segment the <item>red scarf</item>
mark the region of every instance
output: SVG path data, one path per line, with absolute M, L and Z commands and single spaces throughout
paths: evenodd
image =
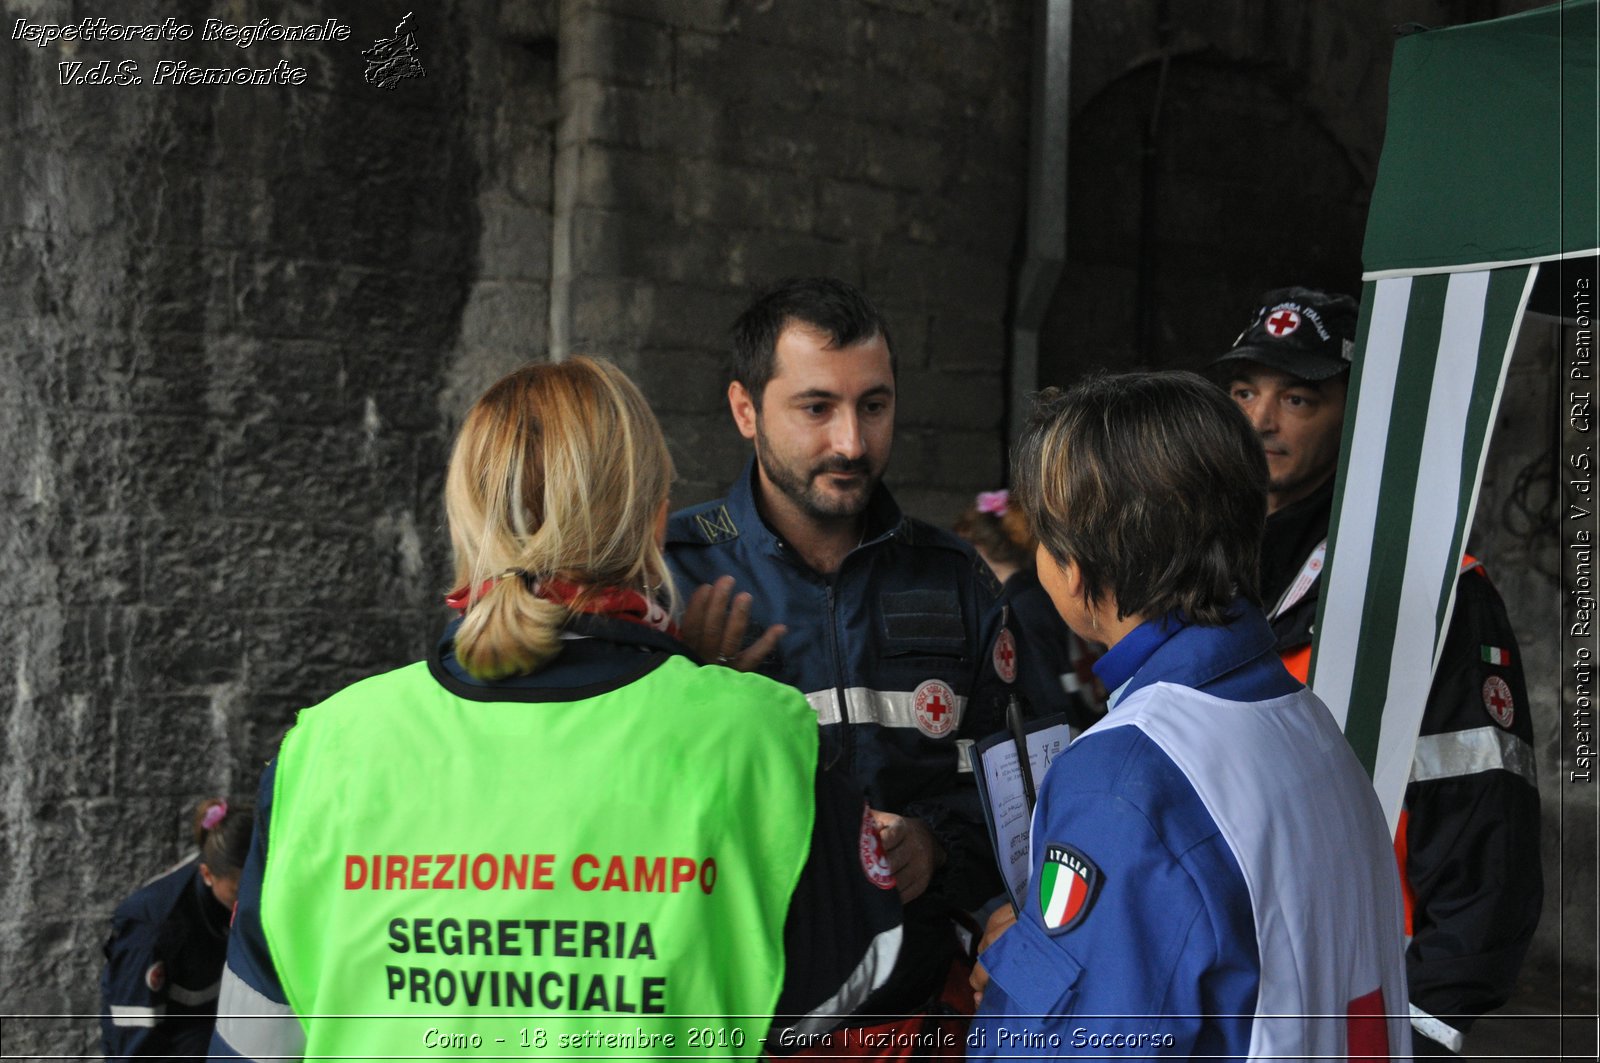
M 595 588 L 552 577 L 533 581 L 531 585 L 535 596 L 567 607 L 569 611 L 586 613 L 635 623 L 679 637 L 679 630 L 666 610 L 658 603 L 636 590 L 614 587 Z M 463 586 L 451 592 L 445 599 L 447 606 L 464 614 L 470 603 L 467 588 Z M 515 570 L 508 571 L 481 584 L 475 597 L 482 598 L 499 578 L 526 578 L 525 574 Z

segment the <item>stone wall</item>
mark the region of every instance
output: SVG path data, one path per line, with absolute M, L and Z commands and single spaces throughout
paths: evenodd
M 663 417 L 682 481 L 674 501 L 684 504 L 721 494 L 747 453 L 725 412 L 725 331 L 755 287 L 789 275 L 828 273 L 863 286 L 890 318 L 900 370 L 899 427 L 890 480 L 908 509 L 947 523 L 978 488 L 1001 483 L 1006 299 L 1009 267 L 1020 224 L 1029 60 L 1025 3 L 984 0 L 815 1 L 804 4 L 629 0 L 567 0 L 561 7 L 561 115 L 556 163 L 557 220 L 551 350 L 612 355 L 636 375 Z
M 892 477 L 909 509 L 944 523 L 976 490 L 999 484 L 1007 275 L 1021 210 L 1028 52 L 1024 1 L 455 0 L 414 6 L 423 76 L 386 91 L 365 82 L 360 54 L 413 5 L 343 5 L 349 40 L 323 43 L 0 42 L 0 660 L 6 661 L 0 786 L 0 1013 L 92 1015 L 108 913 L 130 888 L 187 852 L 186 811 L 205 793 L 246 797 L 295 710 L 358 678 L 418 657 L 436 635 L 449 575 L 439 495 L 448 440 L 471 398 L 501 373 L 530 359 L 592 351 L 634 372 L 661 412 L 680 469 L 679 504 L 719 493 L 746 453 L 727 418 L 722 367 L 725 329 L 753 289 L 789 274 L 831 272 L 864 285 L 892 316 L 901 371 L 901 433 Z M 308 23 L 329 17 L 324 4 L 209 4 L 119 4 L 114 20 Z M 304 66 L 306 82 L 291 86 L 153 85 L 159 60 L 206 66 Z M 7 1055 L 93 1051 L 98 1024 L 83 1018 L 6 1022 Z M 59 62 L 136 61 L 143 85 L 61 85 Z M 6 17 L 56 23 L 103 13 L 19 0 Z
M 438 496 L 445 441 L 437 406 L 470 301 L 489 274 L 479 200 L 487 181 L 466 112 L 472 90 L 463 3 L 420 18 L 428 76 L 389 93 L 364 83 L 359 50 L 393 29 L 388 13 L 351 12 L 352 40 L 339 43 L 74 42 L 43 48 L 8 38 L 0 42 L 0 341 L 0 659 L 6 662 L 0 839 L 0 1012 L 93 1014 L 108 913 L 125 892 L 187 851 L 186 810 L 208 792 L 252 798 L 261 765 L 297 707 L 360 676 L 414 658 L 427 646 L 443 576 Z M 308 71 L 303 86 L 157 85 L 157 61 L 263 68 L 283 59 Z M 6 1022 L 7 1054 L 76 1052 L 95 1045 L 97 1022 Z M 136 61 L 143 84 L 61 85 L 58 62 Z M 218 5 L 118 4 L 116 19 L 204 23 Z M 65 4 L 13 3 L 6 20 L 62 21 Z M 283 22 L 318 21 L 322 5 L 289 2 L 273 12 Z M 252 18 L 249 5 L 232 5 L 232 21 Z

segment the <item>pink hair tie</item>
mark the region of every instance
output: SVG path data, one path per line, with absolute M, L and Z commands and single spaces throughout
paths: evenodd
M 1005 488 L 997 491 L 981 492 L 977 495 L 976 507 L 979 512 L 1002 517 L 1007 513 L 1009 506 L 1009 492 Z
M 209 808 L 204 815 L 201 822 L 201 827 L 207 831 L 214 830 L 224 819 L 228 810 L 226 801 L 219 801 L 219 803 Z

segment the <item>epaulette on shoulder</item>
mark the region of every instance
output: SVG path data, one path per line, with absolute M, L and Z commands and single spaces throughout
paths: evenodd
M 683 510 L 674 515 L 669 522 L 668 539 L 669 543 L 687 543 L 713 545 L 738 539 L 740 532 L 723 500 L 717 500 Z

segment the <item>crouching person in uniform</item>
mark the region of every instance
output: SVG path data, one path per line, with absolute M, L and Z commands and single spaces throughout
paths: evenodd
M 1031 876 L 1023 909 L 1009 928 L 994 920 L 975 980 L 984 994 L 968 1040 L 969 1059 L 1071 1054 L 1233 1058 L 1399 1058 L 1409 1056 L 1400 892 L 1383 814 L 1365 773 L 1324 705 L 1283 668 L 1257 598 L 1257 569 L 1268 487 L 1265 460 L 1249 423 L 1217 390 L 1190 373 L 1097 377 L 1064 393 L 1046 393 L 1013 461 L 1022 503 L 1039 540 L 1038 575 L 1071 629 L 1110 647 L 1094 668 L 1111 695 L 1109 714 L 1052 763 L 1039 791 L 1031 832 Z
M 107 961 L 101 975 L 102 1048 L 107 1060 L 202 1055 L 211 1039 L 232 910 L 252 832 L 252 811 L 218 797 L 202 801 L 194 811 L 192 831 L 197 853 L 145 883 L 119 904 L 112 917 L 112 932 L 103 949 Z
M 533 1055 L 545 1058 L 755 1055 L 776 1011 L 800 1034 L 826 1029 L 883 981 L 898 952 L 900 907 L 892 892 L 874 887 L 861 864 L 864 803 L 818 766 L 815 718 L 801 694 L 762 677 L 702 663 L 677 639 L 661 542 L 673 469 L 661 431 L 639 391 L 613 366 L 583 358 L 520 369 L 494 385 L 470 410 L 452 453 L 445 494 L 459 589 L 448 599 L 460 612 L 427 660 L 359 683 L 301 714 L 265 775 L 212 1049 L 213 1058 Z

